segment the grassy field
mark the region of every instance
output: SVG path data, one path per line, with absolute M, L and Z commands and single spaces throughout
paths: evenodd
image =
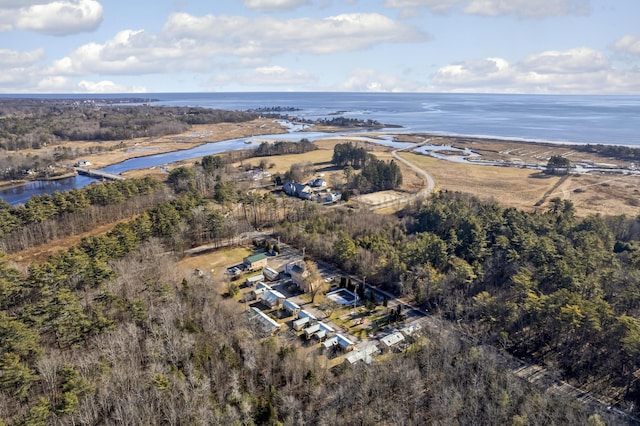
M 540 177 L 540 173 L 532 170 L 510 167 L 482 166 L 457 163 L 437 159 L 423 155 L 403 152 L 399 155 L 428 172 L 435 180 L 437 190 L 445 190 L 465 192 L 476 196 L 481 199 L 494 200 L 505 206 L 510 206 L 530 211 L 535 209 L 535 204 L 541 199 L 547 191 L 551 190 L 558 181 L 560 177 Z

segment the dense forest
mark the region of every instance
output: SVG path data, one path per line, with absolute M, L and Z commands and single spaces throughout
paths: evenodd
M 519 357 L 549 366 L 561 377 L 630 408 L 636 406 L 640 393 L 640 384 L 635 377 L 640 353 L 640 242 L 640 220 L 623 216 L 611 217 L 591 216 L 577 219 L 571 201 L 553 199 L 548 212 L 528 213 L 477 200 L 463 195 L 446 193 L 433 194 L 429 200 L 407 208 L 397 217 L 334 210 L 305 220 L 295 225 L 286 222 L 280 225 L 278 234 L 283 241 L 304 245 L 308 253 L 335 263 L 398 295 L 409 297 L 435 314 L 460 324 L 473 337 L 502 347 Z
M 20 250 L 60 236 L 54 233 L 69 227 L 76 234 L 85 226 L 113 223 L 110 231 L 83 239 L 78 245 L 28 267 L 14 265 L 5 254 L 0 260 L 0 423 L 15 425 L 64 424 L 334 424 L 602 424 L 602 420 L 576 401 L 554 396 L 513 376 L 496 355 L 499 349 L 546 367 L 552 374 L 633 412 L 640 401 L 640 382 L 636 379 L 640 352 L 640 218 L 577 216 L 570 201 L 553 198 L 547 211 L 527 213 L 456 193 L 439 192 L 392 215 L 323 206 L 252 188 L 225 154 L 205 157 L 193 167 L 179 167 L 170 173 L 166 186 L 149 179 L 96 184 L 82 190 L 37 197 L 21 208 L 0 204 L 0 242 L 5 253 Z M 265 339 L 245 318 L 242 305 L 220 296 L 224 284 L 207 277 L 181 273 L 176 263 L 186 249 L 203 244 L 224 245 L 236 243 L 243 232 L 271 226 L 282 242 L 305 248 L 308 256 L 322 259 L 428 310 L 440 328 L 426 330 L 422 340 L 404 353 L 387 356 L 373 364 L 327 368 L 318 353 L 286 333 Z M 366 169 L 369 154 L 354 147 L 338 148 L 343 166 Z
M 318 238 L 334 223 L 347 248 L 338 254 L 332 247 L 342 247 L 329 237 L 327 257 L 356 272 L 368 266 L 367 257 L 377 255 L 386 243 L 391 258 L 403 250 L 413 254 L 413 262 L 442 269 L 447 262 L 447 245 L 438 250 L 438 236 L 420 228 L 426 224 L 419 213 L 415 221 L 408 220 L 409 210 L 401 219 L 324 209 L 314 204 L 236 189 L 222 163 L 211 158 L 190 172 L 177 172 L 173 184 L 182 190 L 174 199 L 161 202 L 128 221 L 118 223 L 107 234 L 85 238 L 77 245 L 25 270 L 15 268 L 4 256 L 0 260 L 0 423 L 21 425 L 58 424 L 284 424 L 288 425 L 357 424 L 602 424 L 599 415 L 588 415 L 578 402 L 551 396 L 508 373 L 492 350 L 437 330 L 427 330 L 424 340 L 410 351 L 385 358 L 371 365 L 342 366 L 328 370 L 316 351 L 285 335 L 263 338 L 247 320 L 237 302 L 219 296 L 220 284 L 206 276 L 182 275 L 174 260 L 186 246 L 212 241 L 233 240 L 254 219 L 281 222 L 278 233 L 290 240 L 307 235 L 317 250 Z M 459 249 L 452 243 L 450 248 L 469 261 L 475 240 L 466 239 Z M 196 188 L 209 186 L 214 181 L 209 200 Z M 406 268 L 400 268 L 399 281 L 406 282 Z M 380 238 L 386 231 L 395 236 L 387 242 Z M 217 202 L 218 189 L 226 194 Z M 449 296 L 439 293 L 443 303 Z M 451 286 L 470 283 L 454 281 Z M 461 199 L 470 209 L 474 204 Z
M 103 103 L 90 100 L 56 100 L 10 99 L 0 103 L 0 150 L 13 151 L 37 148 L 58 143 L 62 141 L 101 141 L 126 140 L 138 137 L 155 137 L 184 132 L 193 124 L 212 124 L 222 122 L 242 122 L 257 118 L 258 114 L 246 112 L 217 110 L 208 108 L 184 107 L 173 107 Z

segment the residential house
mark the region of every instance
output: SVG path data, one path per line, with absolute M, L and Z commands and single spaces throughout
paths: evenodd
M 321 341 L 328 337 L 332 336 L 335 332 L 335 331 L 332 327 L 327 324 L 323 322 L 318 322 L 319 327 L 320 327 L 319 331 L 316 332 L 315 336 Z
M 268 290 L 261 295 L 261 301 L 266 305 L 272 308 L 280 305 L 286 300 L 286 296 L 276 290 Z
M 401 344 L 405 339 L 404 335 L 399 331 L 388 335 L 380 339 L 380 341 L 383 345 L 383 350 L 387 351 L 391 351 L 395 347 Z
M 262 331 L 267 334 L 271 334 L 275 332 L 280 329 L 280 324 L 276 321 L 271 318 L 260 310 L 254 307 L 252 307 L 248 312 L 248 316 L 250 321 L 259 323 L 262 327 Z
M 247 278 L 246 281 L 247 286 L 252 287 L 258 283 L 264 281 L 266 275 L 260 274 L 258 275 L 257 275 Z
M 353 349 L 354 344 L 351 340 L 341 334 L 337 334 L 322 343 L 324 349 L 327 350 L 336 347 L 338 347 L 345 351 L 349 351 Z
M 272 290 L 272 288 L 266 284 L 262 282 L 258 282 L 255 289 L 251 290 L 251 300 L 255 300 L 262 297 L 262 295 L 268 291 Z
M 302 290 L 306 292 L 307 290 L 307 283 L 305 279 L 309 276 L 309 272 L 306 268 L 304 261 L 298 261 L 285 265 L 285 273 L 289 274 L 293 282 Z
M 293 326 L 294 330 L 299 331 L 304 327 L 317 323 L 317 318 L 309 312 L 305 310 L 300 310 L 298 313 L 298 319 L 293 322 Z
M 320 331 L 320 327 L 319 323 L 316 323 L 304 329 L 305 338 L 308 340 L 309 339 L 315 334 Z
M 243 262 L 246 268 L 251 271 L 256 270 L 263 268 L 267 266 L 267 261 L 268 259 L 266 253 L 259 253 L 243 258 Z
M 370 344 L 358 350 L 355 350 L 345 357 L 345 362 L 352 365 L 359 361 L 363 361 L 367 364 L 371 364 L 374 359 L 374 355 L 380 352 L 379 348 L 374 344 Z
M 294 302 L 289 300 L 285 300 L 283 303 L 283 309 L 289 313 L 291 315 L 297 315 L 301 308 Z
M 279 274 L 276 270 L 267 267 L 263 269 L 263 273 L 267 280 L 272 281 L 276 280 L 278 278 Z
M 308 185 L 301 184 L 294 182 L 285 182 L 283 185 L 283 190 L 286 194 L 290 196 L 294 196 L 303 199 L 310 199 L 313 193 L 311 189 Z

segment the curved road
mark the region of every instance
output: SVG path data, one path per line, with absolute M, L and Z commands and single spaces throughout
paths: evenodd
M 391 201 L 381 203 L 371 206 L 371 210 L 375 210 L 406 203 L 429 194 L 435 189 L 435 180 L 424 170 L 398 155 L 398 152 L 412 150 L 421 145 L 429 141 L 431 139 L 425 139 L 422 143 L 416 144 L 400 149 L 392 151 L 393 158 L 404 164 L 413 170 L 424 179 L 427 186 L 415 194 L 408 195 Z

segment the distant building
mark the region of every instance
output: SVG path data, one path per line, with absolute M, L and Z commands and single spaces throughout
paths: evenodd
M 255 270 L 263 268 L 267 266 L 267 255 L 263 253 L 259 253 L 254 255 L 250 256 L 244 258 L 243 262 L 247 269 L 251 270 Z
M 320 188 L 325 187 L 327 186 L 327 182 L 324 179 L 320 178 L 317 178 L 310 180 L 308 183 L 309 186 L 316 188 Z
M 283 190 L 286 194 L 290 196 L 294 196 L 303 199 L 310 199 L 312 195 L 312 191 L 310 186 L 293 182 L 285 182 L 283 185 Z
M 91 162 L 84 160 L 78 160 L 74 165 L 74 167 L 85 167 L 93 165 L 91 163 Z

